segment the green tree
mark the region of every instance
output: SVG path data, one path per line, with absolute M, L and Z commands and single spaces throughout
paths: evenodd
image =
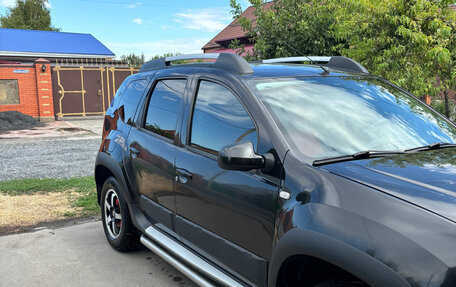
M 156 59 L 170 57 L 181 55 L 183 54 L 181 53 L 176 53 L 168 52 L 170 53 L 158 54 L 157 54 L 152 57 L 151 56 L 151 60 Z
M 121 60 L 126 62 L 131 66 L 141 66 L 145 61 L 145 57 L 143 52 L 141 55 L 137 55 L 134 53 L 129 53 L 131 54 L 121 56 Z
M 20 29 L 35 30 L 60 31 L 60 29 L 56 28 L 51 25 L 51 21 L 50 10 L 46 6 L 49 0 L 17 0 L 15 6 L 9 9 L 6 15 L 0 17 L 0 28 L 9 28 Z
M 338 5 L 336 5 L 338 1 L 330 0 L 326 0 L 318 1 L 319 5 L 315 5 L 316 1 L 306 0 L 277 0 L 270 3 L 265 3 L 260 0 L 250 0 L 250 2 L 255 9 L 254 14 L 257 17 L 255 23 L 244 17 L 241 17 L 242 11 L 240 4 L 235 0 L 229 0 L 232 8 L 232 13 L 244 30 L 246 34 L 255 45 L 252 53 L 247 53 L 249 59 L 258 59 L 293 56 L 300 55 L 323 55 L 338 54 L 333 48 L 339 43 L 337 39 L 328 32 L 335 20 L 333 16 Z M 238 48 L 238 53 L 246 54 L 242 46 L 235 40 L 230 47 Z
M 367 67 L 371 73 L 381 76 L 408 90 L 418 96 L 430 95 L 434 96 L 443 92 L 445 96 L 446 102 L 444 113 L 449 117 L 450 113 L 449 108 L 448 91 L 455 88 L 456 81 L 455 42 L 456 22 L 455 13 L 450 7 L 452 0 L 429 1 L 425 0 L 345 0 L 345 11 L 339 11 L 336 17 L 337 21 L 333 24 L 331 32 L 341 43 L 335 48 L 340 54 L 355 59 Z M 437 75 L 441 81 L 436 83 Z
M 255 44 L 253 52 L 248 55 L 250 59 L 256 59 L 303 55 L 342 55 L 352 58 L 366 66 L 371 73 L 387 79 L 420 97 L 427 95 L 434 96 L 443 93 L 446 99 L 444 111 L 446 115 L 450 116 L 450 102 L 447 91 L 456 89 L 456 12 L 449 7 L 455 0 L 323 0 L 319 1 L 307 0 L 276 0 L 267 5 L 261 0 L 250 0 L 257 20 L 253 22 L 241 16 L 242 12 L 237 0 L 231 0 L 232 13 L 239 22 L 247 35 Z M 243 47 L 235 40 L 231 45 L 243 53 Z M 440 82 L 435 82 L 438 76 Z

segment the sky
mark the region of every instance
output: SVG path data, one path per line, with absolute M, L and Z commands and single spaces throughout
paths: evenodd
M 64 32 L 86 33 L 91 34 L 115 53 L 118 59 L 122 55 L 133 53 L 139 54 L 144 53 L 147 60 L 155 55 L 171 52 L 176 53 L 202 53 L 201 48 L 232 21 L 231 9 L 229 5 L 229 0 L 136 0 L 50 0 L 49 5 L 53 27 L 60 28 Z M 9 7 L 13 6 L 16 0 L 0 0 L 0 15 L 5 15 Z M 247 0 L 240 0 L 241 8 L 246 9 L 249 5 Z

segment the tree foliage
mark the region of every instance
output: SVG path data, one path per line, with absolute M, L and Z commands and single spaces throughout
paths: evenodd
M 126 62 L 131 66 L 136 66 L 134 67 L 141 66 L 145 61 L 145 57 L 143 53 L 141 55 L 137 55 L 134 53 L 130 53 L 130 54 L 121 56 L 121 60 Z
M 247 55 L 252 59 L 265 58 L 284 57 L 298 55 L 334 54 L 333 47 L 339 43 L 337 39 L 332 35 L 327 33 L 335 20 L 333 14 L 337 6 L 333 4 L 333 0 L 325 1 L 327 0 L 318 1 L 319 5 L 315 5 L 314 2 L 307 0 L 278 0 L 266 4 L 260 0 L 251 0 L 250 2 L 255 8 L 254 15 L 257 17 L 255 23 L 242 16 L 241 18 L 242 10 L 240 4 L 235 0 L 231 0 L 232 13 L 246 32 L 246 34 L 255 44 L 253 52 Z M 233 45 L 243 51 L 242 46 L 235 42 Z
M 253 59 L 303 55 L 342 55 L 352 58 L 366 66 L 371 73 L 385 78 L 421 97 L 427 94 L 433 96 L 443 93 L 448 96 L 448 91 L 456 89 L 456 12 L 449 7 L 455 0 L 324 0 L 320 1 L 306 0 L 276 0 L 271 4 L 266 4 L 260 0 L 249 0 L 255 10 L 257 20 L 253 22 L 241 16 L 242 12 L 237 0 L 231 0 L 232 13 L 255 44 L 253 51 L 248 56 Z M 243 52 L 242 47 L 237 41 L 231 44 Z M 445 113 L 449 116 L 449 104 L 447 104 Z
M 0 28 L 9 28 L 20 29 L 35 30 L 58 31 L 61 30 L 52 26 L 51 21 L 50 10 L 46 6 L 49 0 L 17 0 L 15 6 L 9 9 L 6 15 L 0 17 Z

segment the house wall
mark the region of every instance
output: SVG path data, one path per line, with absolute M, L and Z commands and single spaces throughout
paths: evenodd
M 17 80 L 19 96 L 19 104 L 0 104 L 0 112 L 9 111 L 18 111 L 24 114 L 40 119 L 40 121 L 45 121 L 54 120 L 52 92 L 52 88 L 50 64 L 47 60 L 40 59 L 31 64 L 4 65 L 0 65 L 0 80 Z M 42 72 L 42 68 L 43 64 L 46 67 L 45 72 Z

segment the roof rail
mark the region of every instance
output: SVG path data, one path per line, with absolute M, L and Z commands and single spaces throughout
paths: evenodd
M 195 54 L 181 55 L 151 60 L 143 64 L 139 72 L 144 72 L 149 71 L 169 68 L 172 62 L 188 60 L 211 59 L 216 60 L 212 67 L 220 69 L 238 74 L 249 74 L 253 73 L 253 70 L 245 59 L 238 55 L 230 53 L 206 53 L 202 54 Z
M 282 63 L 305 62 L 324 62 L 322 65 L 326 67 L 347 72 L 369 74 L 368 70 L 363 66 L 359 63 L 352 59 L 346 57 L 340 56 L 300 56 L 298 57 L 290 57 L 270 59 L 263 60 L 262 63 L 268 63 L 266 64 L 277 63 Z

